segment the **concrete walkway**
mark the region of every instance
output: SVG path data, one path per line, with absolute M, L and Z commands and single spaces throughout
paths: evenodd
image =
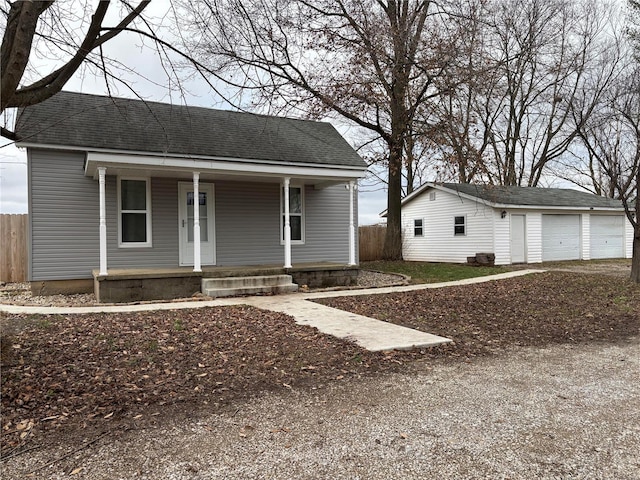
M 466 285 L 504 279 L 541 272 L 544 270 L 521 270 L 499 274 L 450 282 L 352 290 L 343 290 L 327 292 L 300 293 L 272 296 L 254 296 L 216 299 L 209 301 L 194 301 L 129 305 L 104 305 L 80 307 L 52 307 L 0 305 L 0 312 L 19 314 L 72 314 L 122 312 L 129 312 L 240 305 L 250 305 L 258 308 L 285 313 L 293 317 L 298 324 L 311 326 L 326 334 L 351 341 L 368 350 L 375 351 L 418 348 L 452 342 L 447 338 L 438 336 L 318 304 L 309 300 L 334 297 L 370 295 L 412 291 L 459 285 Z

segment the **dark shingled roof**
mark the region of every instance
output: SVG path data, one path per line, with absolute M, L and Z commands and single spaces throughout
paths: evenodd
M 332 125 L 328 123 L 193 107 L 67 92 L 60 92 L 44 102 L 20 110 L 15 130 L 21 142 L 45 145 L 82 147 L 88 149 L 104 149 L 155 153 L 259 160 L 298 164 L 316 164 L 366 168 L 366 164 Z
M 443 187 L 481 199 L 495 204 L 508 205 L 521 205 L 559 207 L 600 208 L 622 208 L 621 201 L 603 197 L 588 193 L 570 189 L 507 186 L 481 185 L 468 184 L 442 183 Z

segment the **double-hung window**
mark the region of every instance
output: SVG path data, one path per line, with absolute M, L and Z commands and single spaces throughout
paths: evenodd
M 423 219 L 414 219 L 414 236 L 417 237 L 422 237 L 424 233 L 423 228 Z
M 119 247 L 148 247 L 152 245 L 151 240 L 151 216 L 150 183 L 149 179 L 145 178 L 118 178 L 118 213 Z
M 466 235 L 466 217 L 464 216 L 455 216 L 454 219 L 454 235 L 457 236 L 462 236 Z
M 291 232 L 291 243 L 304 243 L 304 189 L 301 187 L 289 186 L 289 213 Z M 285 209 L 284 192 L 284 187 L 281 187 L 281 241 L 284 242 Z

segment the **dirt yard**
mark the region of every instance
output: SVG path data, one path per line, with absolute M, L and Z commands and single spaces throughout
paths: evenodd
M 20 478 L 32 472 L 35 478 L 61 478 L 73 473 L 78 478 L 345 478 L 423 478 L 437 472 L 443 478 L 480 478 L 507 476 L 511 478 L 637 478 L 640 468 L 635 453 L 640 447 L 638 373 L 640 321 L 640 287 L 620 278 L 552 272 L 485 284 L 397 294 L 324 300 L 328 304 L 454 338 L 456 344 L 415 352 L 371 353 L 293 323 L 288 316 L 245 307 L 109 315 L 39 316 L 2 316 L 3 329 L 13 329 L 10 359 L 3 358 L 2 381 L 3 478 Z

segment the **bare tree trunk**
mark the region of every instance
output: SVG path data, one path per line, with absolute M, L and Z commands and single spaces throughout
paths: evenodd
M 401 179 L 402 177 L 400 168 L 391 168 L 392 161 L 396 165 L 401 164 L 401 158 L 392 158 L 397 156 L 397 152 L 390 155 L 390 161 L 388 191 L 387 227 L 383 252 L 383 259 L 388 260 L 402 260 L 402 239 L 401 216 L 401 200 L 402 196 Z
M 633 247 L 633 253 L 631 269 L 631 280 L 636 283 L 640 283 L 640 226 L 636 225 L 634 230 Z
M 631 277 L 632 281 L 640 284 L 640 165 L 636 173 L 635 204 L 635 217 L 632 223 L 634 228 L 633 239 L 633 243 Z

